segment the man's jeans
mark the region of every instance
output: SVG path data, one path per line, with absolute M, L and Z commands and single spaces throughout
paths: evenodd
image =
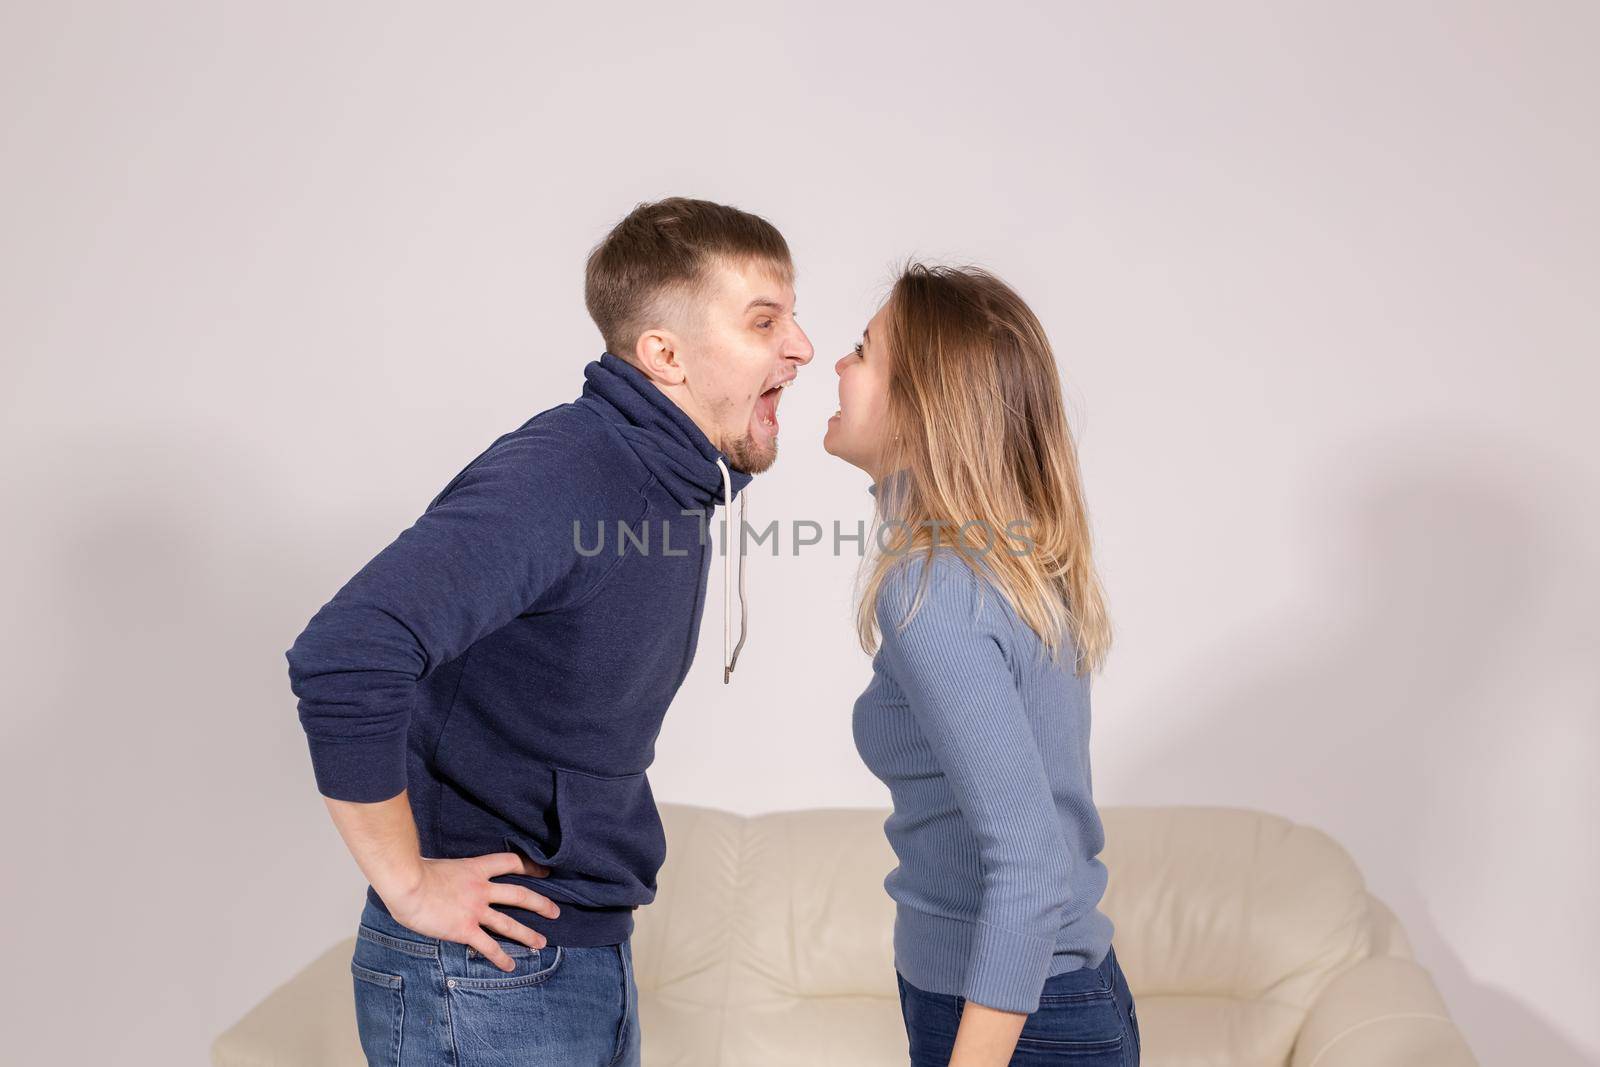
M 513 1064 L 523 1067 L 637 1067 L 640 1063 L 640 1031 L 630 942 L 600 947 L 545 947 L 542 951 L 492 935 L 517 966 L 505 973 L 467 945 L 423 936 L 398 923 L 369 900 L 362 913 L 351 967 L 360 1040 L 370 1067 L 482 1067 Z

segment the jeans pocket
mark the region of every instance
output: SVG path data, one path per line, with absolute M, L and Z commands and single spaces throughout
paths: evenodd
M 1088 991 L 1081 993 L 1042 998 L 1038 1009 L 1026 1019 L 1018 1040 L 1018 1049 L 1057 1053 L 1065 1057 L 1107 1057 L 1107 1062 L 1121 1062 L 1110 1057 L 1120 1057 L 1125 1031 L 1120 1005 L 1108 990 L 1103 993 Z
M 1106 961 L 1097 967 L 1082 967 L 1051 976 L 1046 980 L 1041 992 L 1041 1004 L 1059 1004 L 1074 1001 L 1114 998 L 1114 977 Z
M 404 1013 L 403 976 L 370 969 L 352 959 L 351 964 L 360 1044 L 370 1067 L 399 1067 L 401 1057 Z
M 556 974 L 564 958 L 562 946 L 547 946 L 542 949 L 533 949 L 528 945 L 495 936 L 496 943 L 512 959 L 513 970 L 508 972 L 501 969 L 471 946 L 467 946 L 461 975 L 447 975 L 447 988 L 489 991 L 521 989 L 541 985 Z

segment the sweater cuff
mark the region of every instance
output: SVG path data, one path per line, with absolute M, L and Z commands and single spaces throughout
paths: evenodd
M 382 802 L 398 795 L 406 788 L 406 731 L 402 730 L 385 737 L 357 740 L 327 740 L 306 735 L 317 787 L 322 795 L 331 799 L 367 803 Z
M 1037 1010 L 1054 953 L 1054 941 L 1017 933 L 979 921 L 975 923 L 965 982 L 965 999 L 999 1010 L 1027 1014 Z

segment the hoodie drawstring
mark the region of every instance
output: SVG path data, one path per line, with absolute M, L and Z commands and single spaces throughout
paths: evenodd
M 739 498 L 740 510 L 737 540 L 738 560 L 738 592 L 740 607 L 740 632 L 738 642 L 730 647 L 731 632 L 729 603 L 733 590 L 733 557 L 731 553 L 729 528 L 732 517 L 732 494 L 730 476 L 724 461 L 719 456 L 717 463 L 721 474 L 724 492 L 723 539 L 724 565 L 723 629 L 724 633 L 724 683 L 729 684 L 739 654 L 745 642 L 747 630 L 747 603 L 745 581 L 745 558 L 742 533 L 745 523 L 747 489 L 741 491 Z

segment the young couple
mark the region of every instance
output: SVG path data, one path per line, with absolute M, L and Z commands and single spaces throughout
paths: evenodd
M 591 252 L 585 298 L 608 350 L 584 368 L 583 394 L 500 437 L 449 482 L 417 519 L 318 610 L 286 654 L 318 788 L 369 885 L 352 963 L 361 1044 L 371 1065 L 638 1065 L 641 1045 L 630 941 L 634 908 L 650 903 L 667 846 L 646 775 L 663 716 L 692 663 L 715 542 L 709 517 L 776 460 L 779 398 L 814 352 L 795 316 L 794 271 L 786 241 L 766 220 L 721 204 L 678 198 L 638 206 Z M 837 365 L 840 411 L 828 420 L 824 449 L 870 474 L 877 517 L 857 624 L 875 670 L 852 715 L 858 751 L 893 796 L 886 832 L 900 863 L 884 883 L 897 905 L 894 957 L 913 1067 L 999 1067 L 1006 1064 L 1138 1064 L 1138 1020 L 1100 903 L 1107 879 L 1089 769 L 1089 674 L 1106 652 L 1109 632 L 1091 556 L 1088 523 L 1053 357 L 1039 322 L 1013 290 L 981 270 L 910 267 Z M 649 536 L 594 545 L 594 531 L 621 524 Z

